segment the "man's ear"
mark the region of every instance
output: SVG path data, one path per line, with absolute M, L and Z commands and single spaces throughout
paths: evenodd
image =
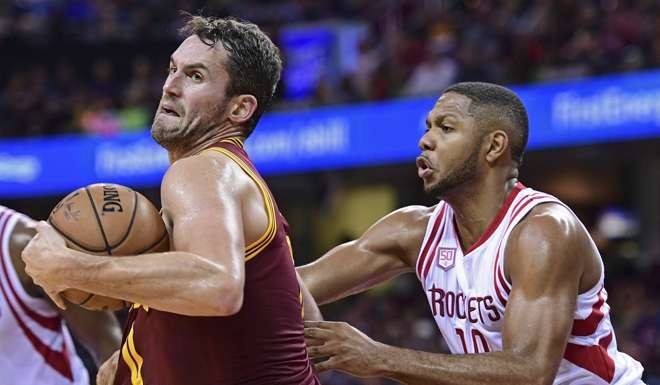
M 248 94 L 244 94 L 233 97 L 230 103 L 229 118 L 233 123 L 237 125 L 241 125 L 247 122 L 254 114 L 257 108 L 258 104 L 256 97 L 252 95 Z
M 489 164 L 494 164 L 499 159 L 508 151 L 510 151 L 509 146 L 509 140 L 508 135 L 505 131 L 501 130 L 496 130 L 487 135 L 486 142 L 487 146 L 486 159 Z

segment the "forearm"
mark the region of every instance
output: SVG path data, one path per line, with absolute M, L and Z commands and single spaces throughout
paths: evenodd
M 300 288 L 300 292 L 302 300 L 303 310 L 303 316 L 304 320 L 323 320 L 322 314 L 316 302 L 304 283 L 302 279 L 298 273 L 296 273 L 297 279 L 299 283 Z
M 326 261 L 317 261 L 310 264 L 298 267 L 297 270 L 308 290 L 318 305 L 323 305 L 335 302 L 342 299 L 369 289 L 381 283 L 408 271 L 406 268 L 396 267 L 391 269 L 386 267 L 380 269 L 373 263 L 369 268 L 359 264 L 353 264 L 349 261 L 338 261 L 338 263 L 326 263 Z
M 168 252 L 122 257 L 113 257 L 93 256 L 73 251 L 72 256 L 75 260 L 75 268 L 69 269 L 63 272 L 66 276 L 62 278 L 72 288 L 109 297 L 122 299 L 172 313 L 197 316 L 216 315 L 230 315 L 239 310 L 242 300 L 242 282 L 237 289 L 238 277 L 233 276 L 219 265 L 197 255 L 185 252 Z
M 486 383 L 492 385 L 511 385 L 552 384 L 552 376 L 544 379 L 540 369 L 533 360 L 520 354 L 508 352 L 496 352 L 480 354 L 458 355 L 436 354 L 405 349 L 382 345 L 377 364 L 382 376 L 396 380 L 409 385 L 480 385 Z

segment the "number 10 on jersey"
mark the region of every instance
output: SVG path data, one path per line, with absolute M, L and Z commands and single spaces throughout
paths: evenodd
M 470 352 L 467 347 L 466 338 L 466 334 L 464 330 L 457 328 L 455 330 L 461 342 L 464 354 L 469 354 L 474 353 L 474 354 L 491 352 L 488 345 L 487 340 L 479 330 L 475 329 L 471 329 L 470 333 L 473 350 Z

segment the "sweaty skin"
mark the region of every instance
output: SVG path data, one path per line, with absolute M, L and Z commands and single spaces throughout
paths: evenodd
M 512 232 L 505 251 L 505 276 L 513 284 L 504 318 L 502 351 L 458 356 L 423 352 L 389 346 L 373 340 L 346 323 L 324 322 L 306 322 L 306 336 L 310 357 L 327 359 L 315 365 L 318 371 L 338 370 L 360 377 L 386 377 L 413 385 L 447 384 L 452 385 L 490 384 L 494 385 L 553 384 L 570 332 L 578 294 L 585 292 L 597 284 L 601 273 L 600 256 L 587 231 L 573 214 L 561 205 L 550 203 L 536 206 Z M 447 93 L 440 98 L 427 119 L 428 129 L 420 141 L 422 154 L 418 162 L 419 172 L 427 192 L 435 192 L 441 182 L 453 178 L 462 182 L 438 193 L 453 207 L 464 250 L 475 243 L 501 208 L 508 193 L 517 181 L 517 167 L 511 159 L 507 133 L 499 129 L 480 137 L 469 109 L 471 99 L 459 94 Z M 318 304 L 325 304 L 362 291 L 405 272 L 413 272 L 433 207 L 412 206 L 397 210 L 378 221 L 357 240 L 335 247 L 318 260 L 297 269 Z M 471 148 L 477 148 L 479 161 L 474 170 L 464 169 Z
M 117 258 L 89 255 L 66 248 L 63 239 L 49 226 L 43 223 L 38 226 L 39 233 L 23 253 L 28 272 L 59 305 L 65 306 L 58 294 L 69 287 L 152 307 L 159 310 L 194 316 L 225 316 L 234 314 L 241 308 L 244 282 L 244 246 L 255 241 L 265 232 L 268 222 L 262 198 L 256 185 L 234 162 L 218 153 L 200 151 L 224 138 L 241 137 L 243 124 L 252 116 L 257 105 L 253 95 L 238 95 L 224 101 L 228 110 L 221 115 L 210 106 L 218 104 L 218 89 L 225 89 L 229 78 L 226 69 L 216 63 L 227 61 L 227 53 L 221 45 L 214 48 L 207 46 L 196 36 L 190 36 L 172 55 L 169 75 L 163 87 L 163 96 L 154 121 L 154 136 L 164 137 L 163 131 L 183 132 L 182 142 L 191 141 L 185 145 L 168 148 L 172 164 L 165 175 L 161 187 L 163 213 L 170 225 L 172 251 Z M 197 128 L 207 134 L 193 135 L 177 127 L 181 126 Z
M 172 251 L 117 258 L 90 255 L 66 248 L 64 240 L 45 222 L 38 225 L 39 233 L 22 254 L 27 272 L 61 308 L 66 307 L 59 293 L 70 288 L 141 304 L 162 311 L 191 316 L 231 316 L 242 308 L 245 277 L 245 247 L 258 239 L 266 231 L 268 220 L 262 197 L 257 186 L 236 163 L 216 152 L 202 152 L 210 146 L 226 138 L 246 139 L 244 126 L 256 111 L 257 101 L 253 95 L 246 94 L 224 97 L 230 75 L 220 63 L 227 63 L 229 59 L 221 43 L 211 48 L 193 34 L 183 42 L 171 57 L 168 74 L 152 128 L 152 136 L 167 149 L 171 163 L 161 185 L 163 214 L 170 230 Z M 310 319 L 320 319 L 320 312 L 307 292 L 303 289 L 305 312 Z M 114 363 L 112 358 L 107 364 L 110 369 Z

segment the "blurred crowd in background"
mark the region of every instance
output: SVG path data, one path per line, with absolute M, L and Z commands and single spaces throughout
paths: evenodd
M 33 136 L 72 133 L 112 135 L 122 132 L 142 130 L 149 126 L 161 93 L 170 54 L 179 42 L 180 10 L 216 15 L 234 15 L 255 22 L 282 47 L 286 64 L 298 63 L 296 53 L 281 42 L 293 28 L 328 28 L 342 43 L 340 49 L 327 54 L 327 63 L 317 69 L 312 80 L 285 73 L 273 109 L 288 109 L 406 97 L 438 95 L 449 83 L 479 80 L 511 85 L 660 68 L 660 2 L 656 0 L 527 0 L 384 0 L 290 1 L 220 0 L 9 0 L 0 2 L 0 53 L 3 70 L 0 74 L 0 137 Z M 649 375 L 648 384 L 660 384 L 660 280 L 660 266 L 640 266 L 633 261 L 638 252 L 633 233 L 623 237 L 609 236 L 595 223 L 590 228 L 607 264 L 607 287 L 620 348 L 644 363 Z M 375 339 L 396 345 L 437 352 L 446 351 L 418 282 L 412 276 L 323 309 L 328 319 L 349 321 Z M 335 385 L 380 385 L 394 383 L 383 379 L 359 380 L 338 374 L 326 374 L 323 379 Z M 298 81 L 310 81 L 311 91 L 291 91 Z
M 660 67 L 660 3 L 654 0 L 521 1 L 456 0 L 343 0 L 327 2 L 307 0 L 276 1 L 232 0 L 199 1 L 185 0 L 10 0 L 0 2 L 0 50 L 3 54 L 3 71 L 0 75 L 0 113 L 4 118 L 2 136 L 35 135 L 77 132 L 109 134 L 125 130 L 138 130 L 148 126 L 159 97 L 169 54 L 176 45 L 181 18 L 176 10 L 243 17 L 259 24 L 276 42 L 281 43 L 283 30 L 294 25 L 333 25 L 335 31 L 356 29 L 360 31 L 334 60 L 339 70 L 325 68 L 315 73 L 313 91 L 300 97 L 286 97 L 287 82 L 301 79 L 284 76 L 275 108 L 281 109 L 422 95 L 434 95 L 453 82 L 464 80 L 480 80 L 506 84 L 517 84 Z M 343 65 L 344 56 L 352 56 L 352 65 Z M 291 63 L 288 50 L 283 48 L 285 60 Z

